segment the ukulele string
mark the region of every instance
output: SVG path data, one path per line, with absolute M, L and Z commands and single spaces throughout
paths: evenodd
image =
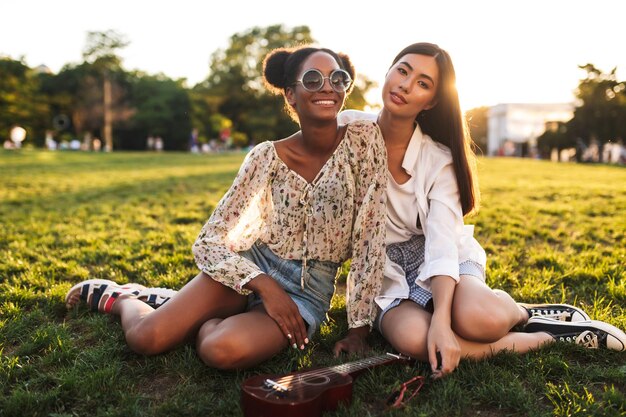
M 294 381 L 293 387 L 289 390 L 293 395 L 297 395 L 307 390 L 311 389 L 310 384 L 307 384 L 306 379 L 299 378 Z M 342 377 L 347 373 L 343 371 L 334 371 L 331 370 L 323 372 L 324 376 L 329 379 L 322 384 L 319 385 L 331 385 L 335 382 L 339 380 L 343 380 Z M 384 361 L 369 362 L 368 365 L 379 365 L 389 361 L 382 360 Z M 305 378 L 312 374 L 317 376 L 323 373 L 321 372 L 312 372 L 310 374 L 305 372 Z M 369 367 L 367 366 L 355 366 L 353 370 L 357 370 Z M 340 365 L 341 368 L 347 368 L 343 365 Z
M 311 378 L 328 378 L 328 380 L 323 383 L 326 384 L 338 380 L 342 374 L 380 364 L 395 359 L 388 356 L 390 355 L 380 355 L 382 356 L 366 359 L 368 360 L 354 362 L 320 370 L 315 370 L 292 375 L 290 375 L 274 380 L 278 383 L 288 388 L 289 392 L 296 394 L 306 389 L 306 379 Z M 290 387 L 293 383 L 294 387 Z
M 344 373 L 373 365 L 379 364 L 390 358 L 384 354 L 383 356 L 371 358 L 364 361 L 360 361 L 331 367 L 318 370 L 307 371 L 293 375 L 288 375 L 275 380 L 277 382 L 283 384 L 291 379 L 295 376 L 303 376 L 322 377 L 332 375 L 338 373 Z

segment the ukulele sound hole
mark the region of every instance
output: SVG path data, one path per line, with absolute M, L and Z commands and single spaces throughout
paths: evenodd
M 300 379 L 303 384 L 315 386 L 327 384 L 330 380 L 331 379 L 327 376 L 319 375 L 305 375 L 300 378 Z

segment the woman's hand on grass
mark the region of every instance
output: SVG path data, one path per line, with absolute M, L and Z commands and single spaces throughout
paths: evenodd
M 369 346 L 366 341 L 366 339 L 369 333 L 369 326 L 362 326 L 364 327 L 353 328 L 349 329 L 347 335 L 342 339 L 336 343 L 333 350 L 335 357 L 338 357 L 342 352 L 363 354 L 369 351 Z

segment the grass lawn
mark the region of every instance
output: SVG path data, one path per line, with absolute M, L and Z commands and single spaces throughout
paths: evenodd
M 170 153 L 122 153 L 102 154 L 25 151 L 0 153 L 0 416 L 240 416 L 240 382 L 257 373 L 284 373 L 299 369 L 339 364 L 331 355 L 331 348 L 347 329 L 342 296 L 335 297 L 330 320 L 305 353 L 286 351 L 260 367 L 240 372 L 219 372 L 203 365 L 190 345 L 156 357 L 140 357 L 126 347 L 118 320 L 79 308 L 67 312 L 63 296 L 72 285 L 89 277 L 178 288 L 197 273 L 190 248 L 204 222 L 233 179 L 244 154 L 208 156 Z M 467 221 L 476 224 L 476 235 L 488 253 L 488 284 L 509 291 L 516 299 L 530 302 L 557 301 L 583 306 L 592 317 L 626 329 L 626 168 L 567 164 L 515 159 L 482 159 L 478 162 L 483 200 L 481 213 Z M 340 416 L 622 416 L 626 415 L 626 353 L 592 350 L 560 343 L 523 356 L 504 352 L 484 362 L 465 361 L 450 377 L 430 383 L 404 410 L 385 412 L 385 398 L 402 382 L 417 374 L 429 375 L 426 364 L 384 366 L 365 373 L 357 380 L 352 405 L 329 415 Z M 372 334 L 370 341 L 376 354 L 391 350 L 380 336 Z

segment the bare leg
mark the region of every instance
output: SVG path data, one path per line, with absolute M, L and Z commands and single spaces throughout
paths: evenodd
M 482 280 L 470 275 L 463 275 L 456 287 L 452 307 L 452 327 L 455 333 L 463 338 L 479 342 L 495 342 L 506 336 L 515 325 L 525 323 L 528 319 L 528 313 L 515 302 L 506 292 L 499 290 L 495 291 L 488 287 Z
M 205 323 L 199 331 L 197 342 L 197 351 L 202 360 L 209 366 L 221 369 L 241 369 L 253 366 L 270 358 L 288 346 L 288 342 L 278 325 L 261 307 L 248 312 L 234 315 L 224 319 L 212 319 Z
M 424 362 L 428 362 L 427 337 L 432 315 L 416 304 L 410 301 L 403 301 L 400 305 L 387 312 L 383 318 L 381 328 L 383 335 L 396 350 Z M 541 332 L 533 333 L 524 333 L 510 332 L 494 342 L 486 343 L 475 341 L 470 341 L 461 337 L 457 336 L 461 351 L 461 358 L 482 359 L 493 355 L 501 351 L 506 350 L 522 353 L 528 352 L 554 340 L 549 334 Z
M 427 336 L 432 315 L 413 302 L 409 301 L 403 301 L 396 307 L 390 310 L 384 315 L 380 326 L 381 333 L 390 344 L 399 352 L 428 363 L 427 344 Z
M 131 297 L 120 297 L 113 305 L 111 313 L 119 315 L 128 345 L 135 352 L 149 355 L 161 353 L 177 346 L 196 335 L 199 328 L 207 321 L 214 318 L 222 318 L 243 312 L 247 304 L 247 297 L 242 295 L 218 282 L 201 272 L 181 289 L 174 297 L 156 311 L 142 301 Z

